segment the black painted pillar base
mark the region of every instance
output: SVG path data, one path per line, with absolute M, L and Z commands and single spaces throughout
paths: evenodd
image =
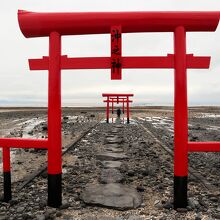
M 48 174 L 48 206 L 56 208 L 60 207 L 62 204 L 62 174 Z
M 130 121 L 129 118 L 127 118 L 127 122 L 129 125 Z
M 107 118 L 106 121 L 106 123 L 109 123 L 109 118 Z
M 4 196 L 3 200 L 4 202 L 8 202 L 12 199 L 11 184 L 11 173 L 9 170 L 8 172 L 4 172 L 3 174 L 4 180 Z
M 186 208 L 187 206 L 187 176 L 174 176 L 174 209 L 181 208 Z

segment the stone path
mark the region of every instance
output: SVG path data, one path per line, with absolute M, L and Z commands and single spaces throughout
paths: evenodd
M 119 170 L 124 160 L 128 159 L 128 157 L 125 153 L 121 145 L 125 142 L 122 137 L 118 135 L 122 132 L 120 130 L 124 128 L 123 125 L 117 124 L 112 127 L 112 129 L 110 132 L 105 134 L 104 146 L 104 150 L 96 154 L 96 159 L 101 162 L 102 166 L 101 174 L 99 178 L 99 184 L 92 184 L 88 185 L 84 190 L 81 195 L 82 200 L 87 204 L 103 206 L 120 210 L 124 210 L 129 209 L 136 208 L 140 206 L 142 202 L 142 198 L 135 188 L 130 187 L 121 183 L 123 183 L 124 178 L 123 174 Z

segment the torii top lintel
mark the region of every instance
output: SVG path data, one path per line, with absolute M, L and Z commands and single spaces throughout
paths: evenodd
M 140 12 L 67 12 L 57 12 L 41 13 L 18 10 L 18 19 L 21 30 L 25 37 L 29 38 L 32 37 L 42 37 L 49 36 L 51 32 L 55 31 L 62 35 L 100 34 L 109 33 L 112 25 L 121 25 L 123 33 L 142 32 L 173 32 L 177 26 L 184 26 L 186 31 L 215 31 L 218 25 L 220 15 L 220 11 L 212 12 Z
M 120 97 L 120 98 L 132 96 L 135 96 L 132 94 L 124 94 L 118 93 L 120 94 L 110 93 L 103 93 L 102 96 L 105 97 L 109 97 L 113 98 L 121 96 Z

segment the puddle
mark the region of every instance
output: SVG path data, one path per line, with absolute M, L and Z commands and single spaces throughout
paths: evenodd
M 202 113 L 198 116 L 194 116 L 197 118 L 220 118 L 220 115 L 218 114 Z
M 141 119 L 149 122 L 152 122 L 152 124 L 157 125 L 169 127 L 173 127 L 173 120 L 169 119 L 166 117 L 148 117 Z
M 120 118 L 122 119 L 114 118 L 110 118 L 109 121 L 110 125 L 111 123 L 122 124 L 127 124 L 127 118 Z M 137 124 L 136 120 L 132 119 L 130 119 L 130 123 L 128 124 Z M 99 123 L 106 123 L 106 119 L 104 119 Z
M 75 122 L 80 123 L 81 123 L 89 121 L 88 117 L 80 115 L 79 116 L 75 115 L 73 116 L 63 116 L 68 118 L 67 119 L 63 119 L 64 122 L 65 120 L 67 124 L 72 123 L 77 123 Z
M 22 138 L 38 138 L 42 136 L 43 135 L 39 132 L 38 131 L 36 135 L 33 135 L 33 130 L 36 126 L 41 124 L 42 123 L 46 121 L 43 119 L 35 118 L 31 118 L 33 119 L 30 119 L 26 121 L 19 124 L 17 125 L 22 125 Z
M 154 128 L 159 129 L 164 129 L 164 128 L 171 132 L 172 133 L 174 132 L 173 127 L 173 120 L 172 120 L 167 117 L 138 117 L 138 119 L 142 121 L 146 121 L 152 124 Z
M 219 131 L 220 129 L 220 127 L 218 126 L 210 126 L 205 129 L 210 130 Z

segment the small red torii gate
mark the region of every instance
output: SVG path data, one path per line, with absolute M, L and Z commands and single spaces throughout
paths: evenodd
M 128 98 L 133 96 L 133 94 L 120 94 L 104 93 L 103 92 L 102 97 L 106 97 L 107 99 L 102 102 L 105 102 L 107 104 L 106 107 L 106 122 L 109 123 L 109 117 L 110 103 L 112 103 L 112 114 L 114 110 L 114 103 L 118 103 L 116 104 L 122 103 L 122 111 L 124 115 L 125 109 L 124 103 L 126 103 L 127 122 L 128 124 L 130 121 L 130 112 L 129 103 L 130 103 L 134 102 Z
M 206 151 L 207 152 L 220 151 L 220 142 L 188 142 L 188 135 L 187 92 L 187 69 L 198 68 L 209 68 L 210 61 L 210 57 L 193 56 L 193 54 L 186 54 L 186 32 L 211 31 L 215 31 L 219 23 L 220 12 L 91 12 L 69 13 L 36 13 L 24 11 L 18 11 L 18 17 L 20 28 L 25 37 L 29 38 L 34 37 L 49 37 L 49 55 L 40 59 L 29 59 L 29 65 L 31 70 L 48 70 L 48 140 L 42 140 L 23 139 L 13 138 L 0 138 L 0 145 L 3 149 L 4 191 L 4 200 L 8 202 L 11 198 L 10 147 L 25 148 L 43 148 L 48 149 L 48 205 L 54 207 L 59 207 L 62 203 L 62 156 L 61 133 L 61 70 L 66 69 L 111 69 L 111 79 L 122 79 L 122 68 L 166 68 L 175 69 L 174 78 L 175 87 L 174 102 L 174 208 L 187 207 L 187 187 L 188 165 L 188 152 Z M 122 56 L 121 45 L 121 37 L 122 33 L 145 32 L 174 32 L 174 54 L 169 54 L 166 56 L 161 56 L 149 57 L 145 56 L 139 57 L 126 57 Z M 61 35 L 68 35 L 97 34 L 106 34 L 111 33 L 111 57 L 96 57 L 70 58 L 61 54 Z

